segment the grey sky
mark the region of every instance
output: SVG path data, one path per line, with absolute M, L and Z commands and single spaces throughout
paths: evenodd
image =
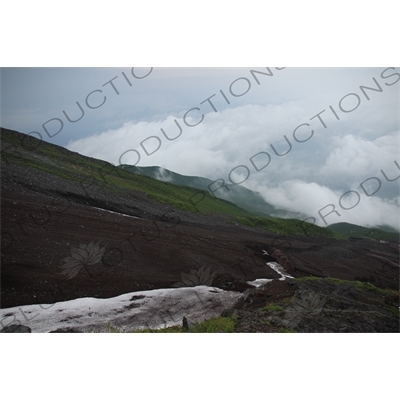
M 160 119 L 172 114 L 178 116 L 216 93 L 212 100 L 219 111 L 225 109 L 247 104 L 269 105 L 301 100 L 317 102 L 339 99 L 362 81 L 370 81 L 371 77 L 380 73 L 382 69 L 334 68 L 292 68 L 280 73 L 275 71 L 274 78 L 259 75 L 260 86 L 252 78 L 249 92 L 240 97 L 229 96 L 231 104 L 227 104 L 219 93 L 220 88 L 229 95 L 229 85 L 237 79 L 243 77 L 250 78 L 250 68 L 156 68 L 145 79 L 134 79 L 129 68 L 3 68 L 1 72 L 2 88 L 2 125 L 25 131 L 38 131 L 52 142 L 63 145 L 74 139 L 100 133 L 104 130 L 120 126 L 121 122 Z M 53 118 L 62 118 L 66 123 L 61 132 L 51 139 L 43 131 L 42 124 Z M 86 96 L 94 90 L 102 90 L 107 99 L 103 106 L 95 110 L 88 109 L 85 103 Z M 84 117 L 78 122 L 68 123 L 62 111 L 69 113 L 72 120 L 82 115 L 76 104 L 77 100 L 84 109 Z M 134 69 L 136 76 L 146 75 L 151 69 Z M 239 81 L 231 88 L 235 90 L 245 86 L 245 81 Z M 133 86 L 129 86 L 122 73 L 128 77 Z
M 329 207 L 317 213 L 329 204 L 334 204 L 339 215 L 334 212 L 325 218 L 328 223 L 347 221 L 364 225 L 386 224 L 399 228 L 399 180 L 388 182 L 382 174 L 382 169 L 390 179 L 400 175 L 395 162 L 399 162 L 399 68 L 292 68 L 280 69 L 254 68 L 134 68 L 112 68 L 94 69 L 90 68 L 2 69 L 2 126 L 38 136 L 49 142 L 65 146 L 72 150 L 117 164 L 121 162 L 142 165 L 158 165 L 180 173 L 243 183 L 247 187 L 260 192 L 270 203 L 315 217 L 318 224 L 325 225 L 321 215 L 328 214 Z M 363 186 L 371 194 L 379 180 L 381 187 L 373 196 L 367 196 L 359 185 L 372 176 Z M 179 134 L 175 119 L 182 128 L 182 133 L 176 140 L 167 140 L 161 129 L 171 138 Z M 282 154 L 290 148 L 283 135 L 288 138 L 292 148 L 284 157 L 274 153 Z M 352 189 L 351 198 L 340 196 Z M 69 122 L 63 111 L 73 120 L 81 118 L 78 122 Z M 293 130 L 304 123 L 296 132 L 297 142 L 293 135 Z M 50 134 L 55 134 L 51 139 L 46 133 L 43 124 Z M 261 170 L 268 157 L 270 164 Z M 367 86 L 378 90 L 363 89 L 359 86 Z M 315 134 L 308 140 L 312 128 Z M 76 101 L 81 105 L 83 112 L 78 108 Z M 184 114 L 193 108 L 184 120 Z

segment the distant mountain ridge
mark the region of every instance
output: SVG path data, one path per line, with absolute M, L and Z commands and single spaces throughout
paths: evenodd
M 144 175 L 161 181 L 206 191 L 218 198 L 231 202 L 243 209 L 251 213 L 264 217 L 273 217 L 303 219 L 308 217 L 303 214 L 276 208 L 265 201 L 263 197 L 258 192 L 252 191 L 240 185 L 225 184 L 230 190 L 221 187 L 217 191 L 218 183 L 212 185 L 214 181 L 206 178 L 195 176 L 188 176 L 182 175 L 161 167 L 156 166 L 148 167 L 142 167 L 126 165 L 120 165 L 120 168 L 131 171 L 139 175 Z
M 369 228 L 349 223 L 344 222 L 342 223 L 337 223 L 329 225 L 328 228 L 348 238 L 367 238 L 371 239 L 387 241 L 392 242 L 399 242 L 399 232 L 396 232 L 393 228 L 383 226 L 374 228 Z
M 120 168 L 161 181 L 206 191 L 212 194 L 216 197 L 233 203 L 244 210 L 263 217 L 276 217 L 280 218 L 305 220 L 308 215 L 277 208 L 266 202 L 259 192 L 252 191 L 240 185 L 225 184 L 230 190 L 229 192 L 223 188 L 217 190 L 218 184 L 214 181 L 203 177 L 183 175 L 158 166 L 144 167 L 125 165 L 120 165 Z M 358 237 L 391 241 L 398 241 L 400 233 L 388 226 L 381 226 L 370 228 L 344 222 L 327 226 L 329 229 L 346 237 Z

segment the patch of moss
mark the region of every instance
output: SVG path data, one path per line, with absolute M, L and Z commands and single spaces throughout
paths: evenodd
M 287 329 L 283 327 L 281 327 L 278 332 L 281 333 L 299 333 L 296 330 L 292 329 Z
M 388 289 L 384 289 L 377 287 L 370 283 L 369 282 L 353 281 L 342 280 L 334 278 L 327 278 L 330 279 L 328 280 L 337 284 L 348 284 L 352 285 L 358 289 L 360 290 L 375 291 L 381 294 L 386 295 L 395 295 L 396 291 L 394 290 Z
M 374 291 L 379 293 L 383 295 L 395 296 L 398 291 L 390 289 L 384 289 L 377 287 L 372 284 L 368 282 L 363 282 L 355 280 L 353 281 L 337 279 L 338 278 L 323 278 L 311 276 L 306 277 L 298 278 L 294 279 L 299 282 L 310 282 L 327 281 L 336 285 L 351 285 L 360 290 L 370 291 Z
M 263 311 L 272 312 L 279 312 L 284 311 L 284 308 L 278 305 L 276 305 L 270 304 L 272 305 L 268 305 L 262 308 Z
M 218 318 L 213 318 L 200 323 L 195 324 L 192 328 L 189 329 L 189 332 L 194 333 L 232 333 L 234 332 L 237 321 L 236 317 L 216 317 Z
M 152 329 L 138 330 L 133 333 L 197 333 L 234 333 L 237 321 L 236 317 L 217 317 L 195 324 L 194 326 L 190 327 L 188 331 L 184 330 L 182 326 L 175 326 L 167 328 L 159 329 Z

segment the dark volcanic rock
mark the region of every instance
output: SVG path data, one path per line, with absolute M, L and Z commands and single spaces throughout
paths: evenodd
M 11 325 L 4 327 L 1 331 L 0 329 L 0 333 L 31 333 L 31 328 L 21 325 Z
M 381 290 L 370 285 L 359 282 L 349 282 L 326 278 L 316 279 L 294 280 L 290 282 L 273 282 L 270 287 L 260 290 L 254 289 L 253 294 L 257 302 L 242 302 L 229 311 L 228 315 L 235 315 L 238 319 L 237 332 L 284 332 L 291 331 L 303 333 L 344 332 L 399 332 L 399 299 L 395 292 Z

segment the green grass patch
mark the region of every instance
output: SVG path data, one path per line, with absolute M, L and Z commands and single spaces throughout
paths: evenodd
M 394 295 L 398 292 L 397 291 L 389 289 L 384 289 L 377 287 L 370 283 L 369 282 L 353 281 L 342 280 L 334 278 L 327 278 L 331 281 L 337 284 L 350 284 L 354 286 L 358 289 L 360 290 L 373 291 L 377 292 L 383 295 Z
M 216 317 L 218 318 L 213 318 L 200 323 L 195 324 L 192 328 L 189 329 L 189 332 L 194 333 L 232 333 L 234 332 L 237 321 L 236 317 Z
M 235 317 L 217 317 L 195 324 L 194 326 L 190 327 L 188 331 L 184 330 L 182 326 L 175 326 L 167 328 L 157 329 L 158 330 L 152 329 L 138 330 L 133 333 L 234 333 L 237 320 Z
M 276 305 L 270 304 L 272 305 L 268 305 L 262 308 L 263 311 L 270 312 L 279 312 L 284 311 L 284 308 L 278 305 Z
M 293 329 L 287 329 L 283 327 L 281 327 L 278 332 L 279 333 L 297 333 L 297 331 Z
M 353 237 L 360 238 L 364 238 L 376 240 L 382 240 L 395 243 L 398 243 L 400 234 L 397 232 L 390 232 L 382 230 L 378 228 L 369 228 L 348 223 L 337 223 L 328 226 L 328 228 L 348 238 Z
M 344 237 L 339 234 L 334 232 L 329 229 L 320 227 L 319 226 L 295 219 L 272 218 L 251 216 L 240 216 L 236 218 L 239 223 L 252 227 L 257 227 L 280 234 L 287 235 L 297 235 L 320 236 L 324 236 L 339 239 L 344 239 Z

